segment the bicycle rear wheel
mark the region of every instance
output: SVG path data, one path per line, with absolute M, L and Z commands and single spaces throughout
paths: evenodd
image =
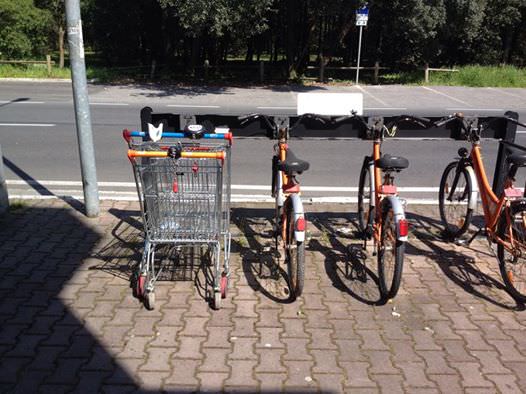
M 378 247 L 378 255 L 377 259 L 380 289 L 381 294 L 384 299 L 390 299 L 395 297 L 400 287 L 403 265 L 405 247 L 405 243 L 397 239 L 397 231 L 395 218 L 393 209 L 389 200 L 384 200 L 382 215 L 382 228 L 380 240 Z
M 497 254 L 499 261 L 499 267 L 504 283 L 509 294 L 518 301 L 522 302 L 526 302 L 526 200 L 520 200 L 512 203 L 510 207 L 503 209 L 499 218 L 498 235 L 510 248 L 506 248 L 502 243 L 497 243 Z
M 452 191 L 457 173 L 458 162 L 452 162 L 445 169 L 441 179 L 439 191 L 439 205 L 440 215 L 445 228 L 445 234 L 453 238 L 459 237 L 466 232 L 470 224 L 473 212 L 469 205 L 469 201 L 472 191 L 471 179 L 467 171 L 464 167 L 460 169 L 455 189 Z
M 286 214 L 287 215 L 286 222 L 287 227 L 285 248 L 286 250 L 286 260 L 291 299 L 294 300 L 302 294 L 304 284 L 305 262 L 305 243 L 296 240 L 294 230 L 295 230 L 294 213 L 292 206 L 293 205 L 289 203 L 287 207 Z
M 359 228 L 362 233 L 365 233 L 368 225 L 373 214 L 371 202 L 373 197 L 372 193 L 370 171 L 368 164 L 368 160 L 364 160 L 364 164 L 363 165 L 360 173 L 358 195 L 358 218 Z

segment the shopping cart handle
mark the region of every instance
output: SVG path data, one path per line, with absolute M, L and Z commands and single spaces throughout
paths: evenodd
M 224 151 L 218 152 L 209 152 L 193 151 L 189 152 L 187 151 L 183 151 L 179 154 L 181 158 L 197 158 L 195 159 L 203 158 L 207 158 L 224 160 L 226 158 L 226 154 Z M 169 157 L 169 151 L 139 151 L 130 149 L 128 152 L 128 157 L 131 159 L 138 157 L 163 158 Z
M 201 138 L 210 139 L 224 139 L 228 140 L 232 144 L 233 137 L 231 131 L 226 133 L 207 133 L 203 134 Z M 162 132 L 162 138 L 191 138 L 191 133 L 183 132 Z M 140 137 L 142 138 L 147 137 L 147 133 L 140 131 L 135 131 L 123 130 L 123 136 L 126 141 L 129 142 L 131 137 Z

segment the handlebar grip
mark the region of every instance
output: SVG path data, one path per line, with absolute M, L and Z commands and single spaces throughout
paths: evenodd
M 226 156 L 226 152 L 192 152 L 182 151 L 180 157 L 183 158 L 204 158 L 219 159 L 224 160 Z M 139 151 L 130 149 L 128 152 L 128 156 L 131 160 L 131 158 L 139 157 L 160 158 L 164 158 L 169 157 L 169 151 Z

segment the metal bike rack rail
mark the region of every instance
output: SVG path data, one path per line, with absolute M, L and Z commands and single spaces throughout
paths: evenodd
M 165 131 L 173 131 L 182 129 L 187 124 L 208 121 L 217 127 L 221 126 L 230 128 L 236 138 L 246 138 L 263 137 L 267 129 L 265 122 L 250 122 L 242 126 L 235 115 L 218 115 L 210 114 L 196 115 L 184 113 L 180 114 L 170 113 L 154 113 L 150 107 L 144 107 L 141 111 L 140 115 L 142 131 L 147 131 L 147 123 L 157 125 L 163 122 Z M 506 117 L 518 120 L 518 112 L 508 111 L 502 116 L 494 116 L 478 117 L 479 124 L 488 122 L 488 126 L 485 130 L 484 138 L 492 138 L 503 141 L 499 146 L 492 187 L 497 196 L 502 192 L 505 177 L 509 168 L 506 159 L 509 152 L 509 146 L 526 151 L 526 147 L 514 144 L 518 125 L 507 120 Z M 313 119 L 304 119 L 306 120 L 297 126 L 290 135 L 291 138 L 306 139 L 367 139 L 365 127 L 358 121 L 350 119 L 336 125 L 328 123 L 323 125 Z M 451 122 L 441 127 L 423 128 L 413 124 L 398 128 L 395 138 L 400 139 L 406 138 L 431 139 L 449 139 L 462 140 L 460 123 L 456 122 Z M 399 116 L 383 116 L 384 123 L 388 123 Z M 434 122 L 442 117 L 433 116 L 427 118 Z M 290 116 L 291 124 L 296 120 L 297 116 Z

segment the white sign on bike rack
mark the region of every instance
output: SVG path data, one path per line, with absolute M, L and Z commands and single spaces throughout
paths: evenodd
M 351 115 L 351 111 L 356 111 L 357 115 L 363 115 L 363 95 L 360 93 L 299 93 L 297 96 L 297 114 L 300 115 L 308 113 L 331 116 L 340 116 Z

